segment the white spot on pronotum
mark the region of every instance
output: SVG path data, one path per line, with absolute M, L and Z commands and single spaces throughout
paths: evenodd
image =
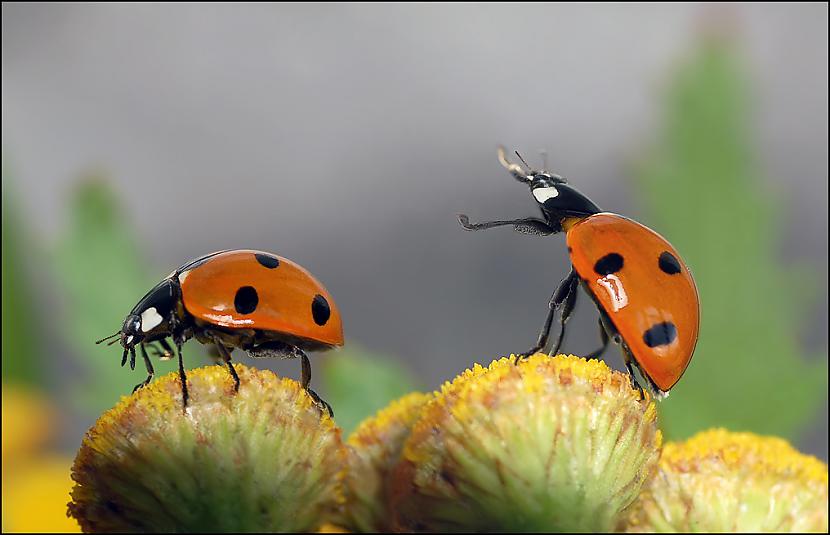
M 557 197 L 559 193 L 558 189 L 552 186 L 548 187 L 537 188 L 532 191 L 533 195 L 539 203 L 543 203 L 549 199 Z
M 151 330 L 160 324 L 163 320 L 162 316 L 158 313 L 155 307 L 151 307 L 144 311 L 141 315 L 141 328 L 143 332 L 147 332 Z
M 610 274 L 597 280 L 598 284 L 605 288 L 612 303 L 613 311 L 615 312 L 628 305 L 628 299 L 627 294 L 620 279 L 615 274 Z

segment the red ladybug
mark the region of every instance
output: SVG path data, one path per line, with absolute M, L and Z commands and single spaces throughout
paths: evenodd
M 517 180 L 528 184 L 544 218 L 529 218 L 471 224 L 466 214 L 458 217 L 466 230 L 478 230 L 511 224 L 519 232 L 546 236 L 564 231 L 572 265 L 570 272 L 555 291 L 549 303 L 549 312 L 536 345 L 518 358 L 541 351 L 546 345 L 556 310 L 560 309 L 560 332 L 550 354 L 556 354 L 561 346 L 567 321 L 574 307 L 579 284 L 592 297 L 599 311 L 601 348 L 591 353 L 588 358 L 596 358 L 604 352 L 610 338 L 622 347 L 625 363 L 634 384 L 642 391 L 631 365 L 637 367 L 651 392 L 658 398 L 665 397 L 680 378 L 691 360 L 699 333 L 699 299 L 695 283 L 689 270 L 674 247 L 656 232 L 634 221 L 615 214 L 602 212 L 591 200 L 567 184 L 563 177 L 543 171 L 525 171 L 517 164 L 509 163 L 501 146 L 498 159 Z
M 120 341 L 123 348 L 122 367 L 130 354 L 130 366 L 134 370 L 136 357 L 135 347 L 139 346 L 148 374 L 147 379 L 135 387 L 134 391 L 148 384 L 153 379 L 154 371 L 146 350 L 148 346 L 157 353 L 171 355 L 172 350 L 166 339 L 171 338 L 176 347 L 184 406 L 188 403 L 188 393 L 180 346 L 193 336 L 201 343 L 213 345 L 226 364 L 238 391 L 239 379 L 231 361 L 231 350 L 238 347 L 254 357 L 302 358 L 302 384 L 312 397 L 332 413 L 331 407 L 308 387 L 311 379 L 310 363 L 304 351 L 324 350 L 343 345 L 343 334 L 340 314 L 328 291 L 305 269 L 289 260 L 266 252 L 251 250 L 225 250 L 200 257 L 181 266 L 148 292 L 127 316 L 120 331 L 96 343 L 118 337 L 109 343 Z M 148 345 L 157 341 L 162 349 Z

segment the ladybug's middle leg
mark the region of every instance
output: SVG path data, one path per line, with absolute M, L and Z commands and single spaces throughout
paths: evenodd
M 575 272 L 572 267 L 570 272 L 560 283 L 550 300 L 548 314 L 537 341 L 536 345 L 527 351 L 516 356 L 515 360 L 516 364 L 521 359 L 529 356 L 543 349 L 547 344 L 555 313 L 564 302 L 566 305 L 567 311 L 563 309 L 563 315 L 570 316 L 570 312 L 573 307 L 573 302 L 568 305 L 568 300 L 575 301 L 575 287 L 579 280 Z M 557 349 L 561 342 L 564 331 L 564 322 L 567 321 L 567 316 L 561 321 L 563 328 L 557 345 Z
M 578 280 L 572 268 L 570 279 L 571 277 L 571 281 L 567 290 L 567 294 L 564 299 L 560 313 L 560 326 L 559 335 L 555 344 L 549 353 L 551 356 L 555 356 L 561 347 L 565 332 L 565 325 L 572 313 L 576 303 L 578 284 Z
M 235 383 L 234 389 L 237 393 L 239 390 L 240 380 L 235 369 L 232 364 L 230 351 L 221 342 L 214 338 L 214 342 L 215 346 L 223 360 L 227 365 L 229 371 L 233 378 Z
M 182 343 L 177 340 L 175 346 L 178 359 L 178 367 L 181 385 L 182 394 L 183 400 L 183 409 L 186 409 L 188 404 L 189 396 L 186 379 L 186 375 L 183 364 L 182 349 Z
M 588 359 L 595 359 L 600 357 L 604 353 L 607 348 L 609 344 L 610 339 L 607 331 L 604 324 L 602 316 L 600 316 L 599 321 L 599 328 L 601 343 L 601 347 L 598 349 L 590 353 L 585 357 Z

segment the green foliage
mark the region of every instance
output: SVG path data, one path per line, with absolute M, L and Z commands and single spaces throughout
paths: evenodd
M 777 263 L 777 248 L 781 234 L 782 205 L 773 203 L 759 172 L 753 147 L 749 102 L 750 88 L 729 45 L 711 38 L 679 71 L 667 97 L 665 122 L 657 146 L 639 171 L 640 197 L 647 203 L 648 222 L 679 249 L 693 272 L 701 297 L 701 333 L 696 353 L 684 377 L 661 407 L 664 428 L 671 439 L 680 439 L 702 429 L 715 426 L 795 437 L 814 417 L 827 392 L 827 352 L 819 356 L 805 355 L 798 342 L 798 326 L 807 318 L 806 283 L 816 279 Z
M 145 262 L 141 256 L 118 201 L 108 182 L 100 177 L 88 177 L 78 184 L 72 195 L 69 208 L 70 219 L 58 244 L 52 267 L 63 297 L 62 334 L 83 369 L 84 379 L 75 383 L 72 398 L 80 408 L 96 413 L 115 404 L 121 395 L 129 394 L 134 386 L 146 377 L 142 361 L 139 354 L 135 373 L 120 367 L 121 346 L 94 345 L 96 340 L 117 331 L 130 308 L 151 287 L 152 281 L 145 274 Z M 163 373 L 173 366 L 156 366 L 157 375 Z
M 348 350 L 340 351 L 325 358 L 322 368 L 322 376 L 326 393 L 326 400 L 334 407 L 336 424 L 342 428 L 345 436 L 351 433 L 361 421 L 387 405 L 392 401 L 416 389 L 414 382 L 408 372 L 390 358 L 373 355 L 353 347 Z
M 41 378 L 42 355 L 39 337 L 35 330 L 37 322 L 34 310 L 34 295 L 31 279 L 27 270 L 28 262 L 33 254 L 38 254 L 30 247 L 26 247 L 28 232 L 19 216 L 19 207 L 12 201 L 13 193 L 8 189 L 9 178 L 4 164 L 3 171 L 2 221 L 2 381 L 37 383 Z

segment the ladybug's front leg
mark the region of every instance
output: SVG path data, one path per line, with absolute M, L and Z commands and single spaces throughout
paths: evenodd
M 512 220 L 501 220 L 479 223 L 470 223 L 468 216 L 461 213 L 458 217 L 459 222 L 465 230 L 474 231 L 487 229 L 502 226 L 513 226 L 516 231 L 520 233 L 546 236 L 557 233 L 557 230 L 545 221 L 534 217 Z
M 148 373 L 148 377 L 141 383 L 135 386 L 133 390 L 133 393 L 142 388 L 151 382 L 154 376 L 154 370 L 151 362 L 147 354 L 144 344 L 142 343 L 139 347 Z

